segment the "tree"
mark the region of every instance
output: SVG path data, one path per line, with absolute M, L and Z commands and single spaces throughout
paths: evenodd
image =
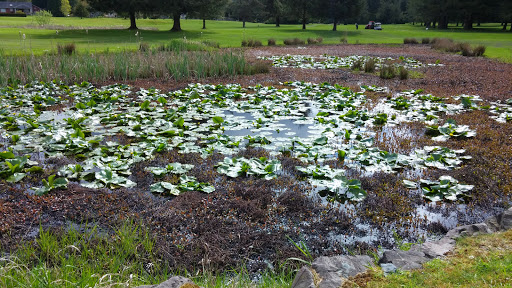
M 187 13 L 190 7 L 191 0 L 159 0 L 158 2 L 160 6 L 167 13 L 171 13 L 173 20 L 173 25 L 170 31 L 177 32 L 182 31 L 181 26 L 181 15 Z
M 263 3 L 259 0 L 233 0 L 229 5 L 228 9 L 233 17 L 238 19 L 238 21 L 242 21 L 243 25 L 244 29 L 247 21 L 251 21 L 262 15 L 264 7 Z
M 226 6 L 228 2 L 227 0 L 191 0 L 189 5 L 190 9 L 190 14 L 192 17 L 196 17 L 203 20 L 203 25 L 202 29 L 206 29 L 206 19 L 214 19 L 219 16 L 223 14 Z
M 119 14 L 127 13 L 130 19 L 130 27 L 127 29 L 134 30 L 138 29 L 136 23 L 136 12 L 151 11 L 152 9 L 152 5 L 153 1 L 149 0 L 88 0 L 90 6 L 94 9 L 105 12 L 115 12 Z
M 82 18 L 87 17 L 85 18 L 89 17 L 88 5 L 86 1 L 80 0 L 75 5 L 73 10 L 73 14 L 78 17 Z
M 356 19 L 364 8 L 363 6 L 364 2 L 359 0 L 324 0 L 320 3 L 322 8 L 318 11 L 325 17 L 332 19 L 333 23 L 333 31 L 337 31 L 337 26 L 339 22 L 343 19 L 345 23 L 349 18 Z
M 68 0 L 61 0 L 61 7 L 60 9 L 62 13 L 64 16 L 68 16 L 71 12 L 71 6 Z
M 290 13 L 300 20 L 302 24 L 302 29 L 305 30 L 310 17 L 319 14 L 319 0 L 287 0 L 286 3 Z
M 265 9 L 270 17 L 274 18 L 276 27 L 280 27 L 280 22 L 284 7 L 283 0 L 266 0 L 265 7 Z

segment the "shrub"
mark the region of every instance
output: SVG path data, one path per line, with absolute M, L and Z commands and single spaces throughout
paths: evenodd
M 242 40 L 241 44 L 243 48 L 244 47 L 247 47 L 248 45 L 248 41 L 246 40 Z
M 414 38 L 404 38 L 404 44 L 418 44 L 418 41 Z
M 267 61 L 258 61 L 251 65 L 251 74 L 269 73 L 271 64 Z
M 359 60 L 354 61 L 351 66 L 351 69 L 354 70 L 362 70 L 363 66 L 363 63 L 361 59 L 357 59 Z
M 269 39 L 268 40 L 268 46 L 275 46 L 276 44 L 276 40 L 272 38 L 271 38 Z
M 76 47 L 75 43 L 69 43 L 64 45 L 58 44 L 57 45 L 57 50 L 59 55 L 64 55 L 62 54 L 71 55 L 74 53 L 75 53 Z
M 460 51 L 463 56 L 474 56 L 474 54 L 470 44 L 468 43 L 460 43 L 459 46 Z
M 373 73 L 375 70 L 376 66 L 375 59 L 373 58 L 368 58 L 364 64 L 364 71 L 367 73 Z
M 249 40 L 247 45 L 250 47 L 258 47 L 262 46 L 262 42 L 259 40 L 251 39 Z
M 318 43 L 316 39 L 312 38 L 308 38 L 307 41 L 308 44 L 317 44 Z
M 286 45 L 304 45 L 305 43 L 305 41 L 304 40 L 297 38 L 293 38 L 295 39 L 286 39 L 282 42 Z
M 323 38 L 321 37 L 317 37 L 316 40 L 318 44 L 319 42 L 319 44 L 323 42 Z
M 41 26 L 44 26 L 50 24 L 51 21 L 53 16 L 51 12 L 50 11 L 42 10 L 34 13 L 34 18 L 37 24 Z
M 304 45 L 305 43 L 305 41 L 301 39 L 297 38 L 294 38 L 293 41 L 294 45 Z
M 340 43 L 347 44 L 348 42 L 347 37 L 343 37 L 340 39 Z
M 399 78 L 402 80 L 408 79 L 409 73 L 409 71 L 403 66 L 401 66 L 398 68 Z
M 395 67 L 391 64 L 383 64 L 380 70 L 380 78 L 385 79 L 391 79 L 395 77 L 396 75 Z
M 431 39 L 429 38 L 422 38 L 421 43 L 424 44 L 430 44 L 431 43 Z
M 473 50 L 474 56 L 480 57 L 478 56 L 483 56 L 483 54 L 484 54 L 486 50 L 486 46 L 482 45 L 480 45 L 476 46 Z
M 449 52 L 456 52 L 460 51 L 460 49 L 459 45 L 455 43 L 452 39 L 442 38 L 436 38 L 431 41 L 433 49 Z

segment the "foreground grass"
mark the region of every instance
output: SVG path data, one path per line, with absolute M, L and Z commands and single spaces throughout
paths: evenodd
M 498 233 L 491 235 L 485 235 L 463 238 L 457 241 L 457 247 L 453 255 L 449 256 L 443 260 L 437 259 L 425 264 L 423 269 L 410 272 L 406 272 L 395 274 L 385 277 L 378 272 L 373 275 L 373 280 L 367 283 L 367 287 L 512 287 L 512 230 L 502 233 Z
M 172 20 L 166 19 L 139 19 L 137 23 L 138 27 L 143 30 L 136 36 L 134 31 L 125 30 L 128 25 L 128 20 L 123 19 L 101 18 L 82 19 L 70 17 L 64 18 L 53 18 L 52 24 L 43 29 L 35 25 L 32 18 L 3 17 L 1 30 L 2 38 L 0 48 L 9 53 L 24 54 L 31 53 L 40 54 L 46 51 L 53 51 L 58 43 L 76 43 L 78 51 L 115 51 L 138 48 L 140 42 L 147 42 L 153 45 L 165 43 L 172 39 L 182 38 L 197 40 L 207 40 L 217 42 L 223 47 L 241 47 L 241 41 L 250 39 L 259 40 L 266 45 L 268 39 L 273 38 L 277 43 L 282 45 L 284 39 L 297 38 L 304 39 L 322 37 L 326 44 L 340 43 L 340 39 L 345 39 L 350 44 L 367 44 L 371 43 L 402 44 L 404 38 L 440 37 L 453 39 L 460 42 L 468 42 L 473 45 L 487 45 L 486 56 L 512 62 L 512 33 L 501 31 L 500 24 L 484 24 L 473 31 L 465 31 L 458 27 L 452 26 L 446 31 L 433 29 L 427 30 L 422 26 L 409 24 L 395 25 L 384 25 L 384 30 L 378 31 L 361 29 L 356 30 L 354 25 L 340 25 L 337 31 L 333 31 L 330 24 L 309 24 L 306 30 L 302 30 L 299 25 L 283 25 L 279 27 L 270 24 L 254 23 L 247 23 L 246 28 L 242 28 L 241 22 L 225 21 L 207 21 L 207 29 L 202 30 L 202 20 L 182 20 L 183 32 L 168 32 L 172 26 Z
M 145 284 L 159 284 L 174 275 L 182 275 L 193 279 L 196 284 L 207 287 L 289 287 L 294 276 L 292 272 L 270 273 L 265 273 L 256 281 L 242 268 L 226 271 L 220 274 L 215 274 L 204 267 L 196 273 L 190 274 L 185 271 L 175 271 L 171 272 L 168 264 L 159 252 L 155 241 L 147 230 L 138 225 L 128 222 L 112 232 L 100 230 L 97 226 L 69 227 L 65 231 L 47 230 L 41 229 L 36 240 L 24 244 L 19 249 L 8 256 L 0 257 L 0 287 L 133 287 Z M 1 256 L 6 252 L 2 251 Z
M 87 81 L 99 82 L 111 80 L 122 81 L 149 78 L 157 78 L 169 80 L 198 79 L 203 79 L 207 77 L 215 77 L 245 75 L 260 72 L 263 67 L 247 63 L 243 54 L 239 51 L 205 49 L 201 51 L 186 51 L 200 47 L 201 45 L 192 46 L 190 41 L 174 40 L 170 45 L 159 47 L 170 51 L 162 51 L 155 48 L 144 51 L 124 51 L 113 53 L 72 53 L 71 55 L 61 54 L 34 55 L 24 56 L 6 55 L 0 52 L 0 70 L 4 72 L 0 76 L 0 85 L 7 86 L 10 80 L 19 80 L 23 83 L 35 81 L 49 81 L 56 79 L 69 83 Z M 180 46 L 184 48 L 175 49 Z
M 0 258 L 0 287 L 133 287 L 145 284 L 156 284 L 164 281 L 174 275 L 182 275 L 193 279 L 195 283 L 204 287 L 289 287 L 294 277 L 294 271 L 271 272 L 265 273 L 256 278 L 251 276 L 242 268 L 243 262 L 238 269 L 216 273 L 203 267 L 192 273 L 184 271 L 170 271 L 155 242 L 148 230 L 131 222 L 127 222 L 112 232 L 100 230 L 97 226 L 69 227 L 64 231 L 50 231 L 41 229 L 36 240 L 24 244 L 16 251 Z M 443 260 L 434 260 L 425 264 L 423 269 L 410 272 L 400 272 L 386 277 L 377 269 L 368 274 L 359 276 L 352 280 L 360 286 L 377 287 L 511 287 L 512 279 L 512 230 L 507 232 L 459 239 L 455 253 Z

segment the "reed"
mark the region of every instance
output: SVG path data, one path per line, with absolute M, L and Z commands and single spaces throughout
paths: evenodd
M 35 81 L 49 81 L 55 79 L 69 83 L 86 81 L 95 82 L 110 81 L 121 81 L 154 78 L 161 78 L 169 80 L 200 79 L 211 77 L 232 76 L 250 74 L 252 70 L 250 65 L 241 52 L 234 50 L 196 51 L 185 51 L 181 48 L 168 46 L 165 50 L 155 49 L 148 51 L 124 51 L 117 53 L 74 53 L 70 55 L 64 54 L 55 54 L 20 56 L 6 55 L 0 51 L 0 69 L 4 72 L 0 73 L 0 85 L 4 86 L 8 84 L 9 79 L 16 79 L 24 83 Z

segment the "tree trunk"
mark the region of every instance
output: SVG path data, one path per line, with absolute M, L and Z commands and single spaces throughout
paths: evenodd
M 275 19 L 276 21 L 276 27 L 280 27 L 280 16 L 278 15 L 277 14 Z
M 432 28 L 435 29 L 436 27 L 436 21 L 433 21 L 433 23 Z
M 503 26 L 502 30 L 506 30 L 507 28 L 507 24 L 508 24 L 506 21 L 504 24 L 503 22 Z
M 332 31 L 337 31 L 337 18 L 334 18 L 333 28 Z
M 203 19 L 203 25 L 202 29 L 206 29 L 206 21 L 207 20 Z
M 306 30 L 306 8 L 304 7 L 303 6 L 302 13 L 303 11 L 302 16 L 302 29 L 305 30 Z
M 444 30 L 448 29 L 448 17 L 446 16 L 441 16 L 439 20 L 438 29 L 442 29 Z
M 472 15 L 466 15 L 464 19 L 464 25 L 463 23 L 464 30 L 472 30 L 473 28 L 473 20 Z
M 246 26 L 246 22 L 244 18 L 243 23 L 243 28 L 247 27 Z
M 136 30 L 138 29 L 136 25 L 136 21 L 135 12 L 134 10 L 130 8 L 129 14 L 130 22 L 130 27 L 127 29 L 132 30 Z
M 175 32 L 182 31 L 181 26 L 180 20 L 181 14 L 180 12 L 174 12 L 173 15 L 173 26 L 171 30 L 171 31 Z

